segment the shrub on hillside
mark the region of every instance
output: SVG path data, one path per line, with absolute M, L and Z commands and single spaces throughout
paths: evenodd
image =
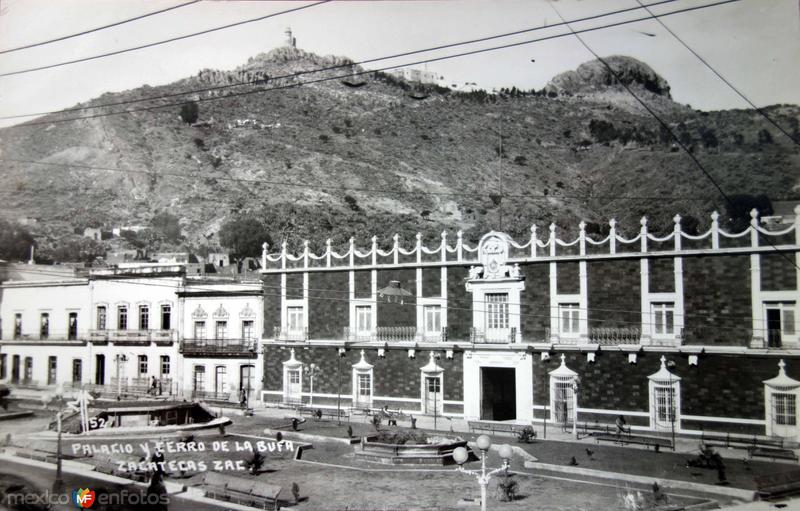
M 190 101 L 182 105 L 180 111 L 180 116 L 183 121 L 188 124 L 195 123 L 198 119 L 199 113 L 199 109 L 198 104 L 194 101 Z

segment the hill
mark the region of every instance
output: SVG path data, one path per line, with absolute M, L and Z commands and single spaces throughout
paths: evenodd
M 171 84 L 104 95 L 82 106 L 100 105 L 212 87 L 190 98 L 198 102 L 198 120 L 188 125 L 180 116 L 181 106 L 60 123 L 70 112 L 44 117 L 50 124 L 24 124 L 0 130 L 2 157 L 74 165 L 69 167 L 2 162 L 0 176 L 0 216 L 38 218 L 37 235 L 52 239 L 87 225 L 148 225 L 154 216 L 167 211 L 179 217 L 184 245 L 200 252 L 218 245 L 218 229 L 228 219 L 245 215 L 263 220 L 273 241 L 286 238 L 294 249 L 307 237 L 318 250 L 330 236 L 339 247 L 355 234 L 363 243 L 374 234 L 387 247 L 396 231 L 409 243 L 417 230 L 436 238 L 444 230 L 463 229 L 470 240 L 493 227 L 525 239 L 532 223 L 555 223 L 574 232 L 579 221 L 603 223 L 615 216 L 623 232 L 635 232 L 640 215 L 648 215 L 654 229 L 669 228 L 674 213 L 703 219 L 714 209 L 725 211 L 723 199 L 659 125 L 594 61 L 559 76 L 540 92 L 463 93 L 410 83 L 376 72 L 345 82 L 338 79 L 293 87 L 296 83 L 341 73 L 341 69 L 291 78 L 279 78 L 294 73 L 350 63 L 343 57 L 321 57 L 293 48 L 280 48 L 253 58 L 232 72 L 209 70 Z M 627 57 L 612 57 L 613 65 L 649 104 L 660 113 L 728 194 L 764 194 L 773 199 L 798 195 L 800 154 L 795 146 L 757 114 L 746 110 L 702 112 L 671 101 L 668 83 L 646 65 Z M 769 115 L 797 137 L 800 115 L 798 106 L 778 105 L 766 109 Z M 97 107 L 92 113 L 114 111 L 121 107 Z M 125 173 L 94 169 L 84 166 L 123 169 Z M 225 88 L 245 80 L 258 83 Z M 169 99 L 135 105 L 161 105 Z

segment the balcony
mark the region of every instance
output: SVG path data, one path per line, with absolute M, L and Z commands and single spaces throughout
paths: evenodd
M 275 327 L 273 334 L 274 339 L 278 341 L 287 341 L 304 342 L 308 340 L 308 332 L 306 328 L 300 331 L 284 329 L 282 329 L 279 327 Z
M 470 334 L 470 342 L 474 344 L 509 344 L 521 342 L 521 340 L 516 328 L 511 328 L 506 331 L 502 330 L 489 332 L 476 328 L 472 328 Z
M 137 345 L 148 344 L 152 342 L 161 343 L 170 343 L 174 341 L 176 337 L 174 330 L 90 330 L 89 335 L 89 341 L 96 343 L 112 342 L 121 345 Z
M 255 358 L 258 352 L 258 343 L 257 339 L 184 339 L 180 345 L 180 351 L 184 356 L 201 357 L 232 357 Z
M 446 342 L 448 338 L 447 333 L 447 328 L 443 328 L 438 332 L 433 333 L 429 332 L 424 332 L 413 326 L 400 326 L 398 327 L 377 327 L 374 331 L 364 332 L 349 328 L 344 328 L 343 339 L 349 342 L 370 342 L 393 343 L 440 342 Z

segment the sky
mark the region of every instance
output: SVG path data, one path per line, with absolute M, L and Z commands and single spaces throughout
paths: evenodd
M 290 26 L 299 48 L 323 55 L 342 55 L 357 61 L 536 27 L 536 32 L 371 64 L 370 69 L 569 32 L 565 27 L 547 27 L 560 21 L 548 0 L 418 0 L 414 1 L 332 1 L 287 14 L 180 41 L 85 62 L 12 76 L 0 77 L 0 117 L 61 109 L 106 93 L 168 83 L 197 73 L 201 68 L 232 69 L 246 62 L 249 57 L 283 45 L 285 29 Z M 782 103 L 800 104 L 800 6 L 797 0 L 742 0 L 661 18 L 663 22 L 758 106 Z M 141 20 L 48 45 L 0 54 L 0 73 L 47 65 L 136 46 L 307 5 L 311 2 L 235 1 L 207 0 Z M 652 18 L 631 24 L 584 33 L 585 41 L 602 56 L 627 55 L 647 63 L 670 83 L 674 100 L 705 111 L 748 106 Z M 0 51 L 79 32 L 183 3 L 187 0 L 0 0 Z M 594 58 L 572 35 L 481 54 L 427 64 L 427 68 L 454 83 L 474 82 L 488 90 L 502 87 L 541 88 L 554 76 Z M 553 3 L 567 21 L 638 6 L 637 0 L 558 0 Z M 575 30 L 649 16 L 640 10 L 573 24 Z M 720 0 L 678 0 L 650 8 L 659 14 L 683 8 L 714 3 Z M 0 127 L 30 119 L 0 120 Z

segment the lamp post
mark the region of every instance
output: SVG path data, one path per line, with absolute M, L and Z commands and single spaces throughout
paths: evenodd
M 56 475 L 53 485 L 53 492 L 58 493 L 63 489 L 64 485 L 62 477 L 62 412 L 58 411 L 56 415 L 57 427 L 57 432 Z
M 502 445 L 499 450 L 499 454 L 503 460 L 503 464 L 500 468 L 493 469 L 487 472 L 486 463 L 486 459 L 487 453 L 491 445 L 491 439 L 486 435 L 481 435 L 476 439 L 476 444 L 481 452 L 481 471 L 464 469 L 463 464 L 469 459 L 469 453 L 465 447 L 459 447 L 453 450 L 453 457 L 458 465 L 457 470 L 466 474 L 476 476 L 481 489 L 481 511 L 486 511 L 487 490 L 488 484 L 492 476 L 500 472 L 507 472 L 509 468 L 509 460 L 512 456 L 513 452 L 510 446 L 506 444 Z
M 577 422 L 578 396 L 578 392 L 580 384 L 580 377 L 576 375 L 573 379 L 572 384 L 573 396 L 572 394 L 573 402 L 573 437 L 576 441 L 578 438 Z
M 337 350 L 337 377 L 338 381 L 337 386 L 337 425 L 341 425 L 341 359 L 343 355 L 342 351 Z
M 316 364 L 312 363 L 308 366 L 307 374 L 308 373 L 310 383 L 310 387 L 309 406 L 313 406 L 313 385 L 315 376 L 321 373 L 320 368 Z

